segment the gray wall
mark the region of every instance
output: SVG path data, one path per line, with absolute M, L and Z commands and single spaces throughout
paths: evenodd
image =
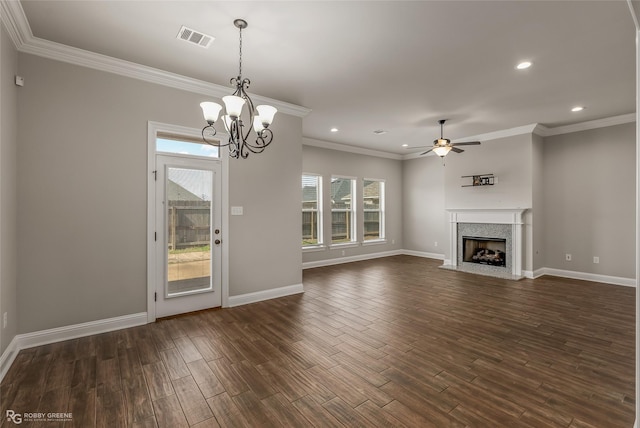
M 18 130 L 19 140 L 18 163 L 18 235 L 18 286 L 19 332 L 23 333 L 146 311 L 146 281 L 147 121 L 154 121 L 197 128 L 203 126 L 199 105 L 206 97 L 111 74 L 20 53 L 19 68 L 26 82 L 19 95 Z M 230 296 L 301 283 L 298 216 L 299 194 L 292 190 L 297 184 L 301 170 L 301 119 L 279 114 L 273 128 L 277 138 L 265 153 L 246 160 L 230 161 L 229 204 L 245 206 L 245 216 L 230 218 Z M 277 236 L 266 231 L 278 231 Z
M 345 152 L 305 145 L 302 150 L 302 172 L 323 175 L 323 189 L 330 189 L 331 175 L 340 175 L 358 178 L 357 185 L 361 190 L 363 178 L 385 179 L 385 197 L 386 235 L 387 243 L 383 244 L 352 247 L 348 248 L 328 249 L 323 251 L 305 252 L 303 256 L 303 262 L 312 262 L 402 249 L 402 216 L 403 209 L 402 186 L 402 162 L 398 160 Z M 363 220 L 362 201 L 359 200 L 356 210 L 357 235 L 361 241 L 363 234 L 362 218 Z M 325 215 L 323 224 L 325 244 L 330 244 L 331 226 L 331 219 L 330 215 Z M 299 217 L 298 248 L 301 244 L 301 231 L 300 200 L 298 200 L 296 211 Z M 330 208 L 330 193 L 325 190 L 323 204 L 327 213 Z M 300 199 L 300 177 L 298 176 L 296 193 Z M 345 255 L 341 256 L 344 249 Z
M 0 335 L 0 355 L 4 352 L 11 341 L 17 333 L 18 320 L 17 297 L 17 238 L 16 231 L 17 219 L 16 200 L 17 180 L 16 175 L 17 153 L 17 88 L 14 84 L 14 77 L 17 72 L 18 56 L 10 39 L 5 30 L 4 25 L 0 25 L 0 198 L 0 330 L 2 326 L 2 314 L 7 313 L 7 326 Z
M 403 219 L 403 240 L 405 249 L 444 257 L 448 253 L 449 225 L 446 214 L 445 207 L 444 178 L 445 169 L 440 158 L 436 156 L 427 156 L 419 158 L 403 161 L 403 198 L 404 202 Z
M 531 135 L 527 134 L 485 141 L 479 146 L 464 147 L 466 153 L 460 154 L 451 154 L 446 157 L 445 176 L 445 209 L 460 209 L 531 208 L 532 202 L 532 146 Z M 488 174 L 493 173 L 498 178 L 498 182 L 495 186 L 472 187 L 460 187 L 465 184 L 469 184 L 471 179 L 464 179 L 460 177 L 476 174 Z
M 440 251 L 433 246 L 432 241 L 444 241 L 448 235 L 447 218 L 440 219 L 446 208 L 531 208 L 525 217 L 525 270 L 534 271 L 545 267 L 579 272 L 631 278 L 635 276 L 635 123 L 621 125 L 543 138 L 537 135 L 524 135 L 483 142 L 482 146 L 469 148 L 462 156 L 448 155 L 441 175 L 437 171 L 438 158 L 430 157 L 405 161 L 403 169 L 405 210 L 403 216 L 405 250 L 448 254 L 448 241 Z M 485 188 L 460 188 L 465 181 L 459 176 L 493 172 L 498 178 L 498 184 Z M 572 262 L 565 261 L 565 253 L 572 253 Z M 600 264 L 593 264 L 594 255 L 600 258 Z
M 544 198 L 543 203 L 545 252 L 544 259 L 545 267 L 574 271 L 631 278 L 635 278 L 635 123 L 621 125 L 549 137 L 544 139 Z M 572 262 L 565 261 L 565 253 L 572 254 Z M 595 255 L 601 259 L 599 264 L 592 263 Z
M 518 208 L 528 209 L 524 216 L 523 245 L 524 256 L 523 269 L 530 272 L 533 268 L 533 258 L 532 254 L 533 234 L 532 224 L 533 220 L 533 143 L 531 134 L 525 134 L 490 140 L 484 140 L 480 146 L 467 146 L 463 154 L 451 154 L 446 157 L 445 178 L 445 209 L 490 209 L 503 208 L 507 209 Z M 470 187 L 461 187 L 471 182 L 470 178 L 460 178 L 476 174 L 494 174 L 497 181 L 494 186 Z
M 300 212 L 300 183 L 302 159 L 302 119 L 277 113 L 272 128 L 274 132 L 274 141 L 262 154 L 252 155 L 246 160 L 230 160 L 230 205 L 244 207 L 244 216 L 230 216 L 230 297 L 243 294 L 302 283 L 300 243 L 302 223 Z

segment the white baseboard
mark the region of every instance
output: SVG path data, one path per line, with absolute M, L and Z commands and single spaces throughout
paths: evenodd
M 142 325 L 147 324 L 147 313 L 145 312 L 106 319 L 50 329 L 29 333 L 16 335 L 10 344 L 0 358 L 0 381 L 2 380 L 20 350 L 48 344 L 107 332 Z
M 346 263 L 369 260 L 372 259 L 392 256 L 404 254 L 404 250 L 393 250 L 389 251 L 374 253 L 334 258 L 323 260 L 303 263 L 302 267 L 305 269 L 335 265 Z
M 629 278 L 612 276 L 589 273 L 564 270 L 552 268 L 544 268 L 536 270 L 536 272 L 541 274 L 535 277 L 546 275 L 555 276 L 573 279 L 583 280 L 604 283 L 625 286 L 632 287 L 636 287 L 636 278 Z
M 434 259 L 441 260 L 445 261 L 445 255 L 443 254 L 427 252 L 423 252 L 411 250 L 402 250 L 401 254 L 419 257 L 429 258 Z
M 262 301 L 302 293 L 304 292 L 303 284 L 296 284 L 293 285 L 272 289 L 235 296 L 229 296 L 228 301 L 228 307 L 234 307 Z
M 4 378 L 4 377 L 13 363 L 19 351 L 17 343 L 16 337 L 14 337 L 8 346 L 0 357 L 0 383 Z

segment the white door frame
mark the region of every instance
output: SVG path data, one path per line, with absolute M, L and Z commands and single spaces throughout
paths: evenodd
M 159 258 L 157 254 L 156 235 L 156 194 L 155 190 L 156 182 L 156 140 L 158 132 L 163 132 L 192 137 L 201 138 L 201 130 L 193 128 L 148 121 L 148 128 L 147 191 L 147 323 L 156 322 L 155 292 L 158 278 L 156 278 L 158 270 L 157 265 Z M 221 148 L 218 159 L 221 163 L 222 195 L 222 227 L 224 238 L 222 242 L 222 274 L 221 295 L 222 307 L 229 307 L 229 241 L 230 237 L 229 228 L 229 178 L 229 159 Z M 219 138 L 223 141 L 228 137 L 224 134 L 219 134 Z M 202 157 L 195 157 L 202 160 Z

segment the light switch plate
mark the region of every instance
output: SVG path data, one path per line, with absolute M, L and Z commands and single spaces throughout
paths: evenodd
M 241 206 L 232 206 L 231 209 L 231 215 L 238 216 L 244 215 L 243 214 L 243 207 Z

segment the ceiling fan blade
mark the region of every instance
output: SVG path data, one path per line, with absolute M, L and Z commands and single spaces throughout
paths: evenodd
M 454 147 L 452 147 L 451 150 L 452 151 L 456 153 L 460 153 L 465 152 L 463 151 L 465 150 Z
M 451 143 L 451 146 L 456 146 L 473 145 L 479 145 L 482 143 L 479 141 L 470 141 L 472 142 L 467 142 Z
M 417 149 L 429 148 L 430 146 L 432 149 L 432 145 L 425 145 L 423 146 L 419 146 L 405 147 L 406 150 Z
M 421 155 L 419 156 L 424 155 L 432 151 L 433 149 L 434 148 L 430 148 L 430 149 L 422 153 L 419 154 Z

